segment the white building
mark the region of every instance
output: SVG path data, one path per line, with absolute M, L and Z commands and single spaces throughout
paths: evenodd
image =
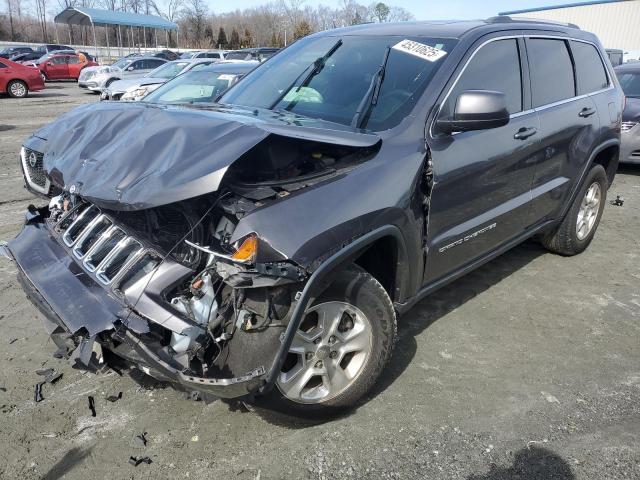
M 578 25 L 581 29 L 595 33 L 606 49 L 621 49 L 629 53 L 640 51 L 640 0 L 601 0 L 597 1 L 585 1 L 548 7 L 544 7 L 504 12 L 499 15 L 508 15 L 514 17 L 524 17 L 556 21 Z

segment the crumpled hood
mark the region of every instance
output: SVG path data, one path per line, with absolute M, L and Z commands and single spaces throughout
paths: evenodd
M 53 183 L 62 188 L 70 189 L 99 206 L 117 210 L 136 210 L 168 204 L 216 191 L 228 167 L 242 155 L 271 134 L 353 146 L 370 147 L 379 142 L 380 137 L 336 124 L 276 112 L 239 109 L 212 105 L 206 109 L 123 102 L 101 102 L 76 108 L 36 132 L 34 136 L 45 140 L 43 167 Z

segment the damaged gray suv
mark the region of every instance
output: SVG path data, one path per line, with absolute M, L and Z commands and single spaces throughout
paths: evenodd
M 19 266 L 21 286 L 46 317 L 45 323 L 62 356 L 70 357 L 77 366 L 95 370 L 122 362 L 185 390 L 250 401 L 304 415 L 353 407 L 370 392 L 387 364 L 396 341 L 397 318 L 430 293 L 534 235 L 552 251 L 566 256 L 581 253 L 594 237 L 618 163 L 623 95 L 597 37 L 571 26 L 498 18 L 485 21 L 365 25 L 315 34 L 300 40 L 270 59 L 222 94 L 204 80 L 174 79 L 137 104 L 105 102 L 78 107 L 32 135 L 23 145 L 22 162 L 28 187 L 41 182 L 40 193 L 55 195 L 45 207 L 30 207 L 23 231 L 3 249 Z

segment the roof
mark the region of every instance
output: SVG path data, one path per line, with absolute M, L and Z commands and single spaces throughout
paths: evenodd
M 586 6 L 602 4 L 615 3 L 625 2 L 631 0 L 592 0 L 590 1 L 585 1 L 573 3 L 565 4 L 561 4 L 543 7 L 538 7 L 534 8 L 500 12 L 499 15 L 513 15 L 544 11 L 551 10 L 574 7 Z
M 480 34 L 518 29 L 518 28 L 551 30 L 587 36 L 591 35 L 586 32 L 575 33 L 578 28 L 574 25 L 540 19 L 525 19 L 517 17 L 500 16 L 482 20 L 457 20 L 372 23 L 346 27 L 314 33 L 308 38 L 348 36 L 385 36 L 446 38 L 461 39 L 472 32 Z
M 371 23 L 357 25 L 328 30 L 312 34 L 314 36 L 357 35 L 422 36 L 458 38 L 470 30 L 487 24 L 487 22 L 482 20 L 472 21 L 448 20 L 440 21 L 422 21 Z
M 163 18 L 158 16 L 138 14 L 126 12 L 80 7 L 68 7 L 53 18 L 55 23 L 89 26 L 93 25 L 98 26 L 117 25 L 153 28 L 168 30 L 178 30 L 178 25 Z

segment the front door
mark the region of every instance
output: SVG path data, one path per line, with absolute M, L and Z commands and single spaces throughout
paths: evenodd
M 450 116 L 453 112 L 458 95 L 467 90 L 490 90 L 505 93 L 511 119 L 506 126 L 487 130 L 455 133 L 451 135 L 435 135 L 431 147 L 434 175 L 434 185 L 431 195 L 427 242 L 428 249 L 425 282 L 430 283 L 464 267 L 510 240 L 522 234 L 526 225 L 531 199 L 531 183 L 539 147 L 537 137 L 540 127 L 537 113 L 530 109 L 528 85 L 522 80 L 528 77 L 522 39 L 509 38 L 490 41 L 476 51 L 443 104 L 440 116 Z
M 50 79 L 63 79 L 68 78 L 68 73 L 67 56 L 62 55 L 58 55 L 53 57 L 47 61 L 45 69 L 46 76 Z

